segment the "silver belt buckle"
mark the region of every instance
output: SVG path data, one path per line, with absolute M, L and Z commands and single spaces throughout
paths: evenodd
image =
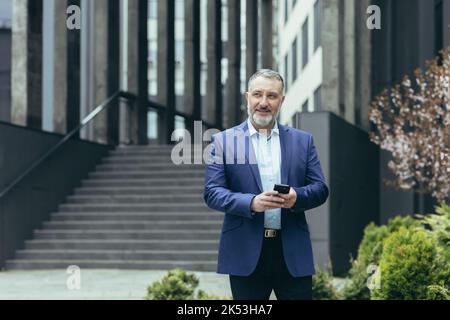
M 267 238 L 271 238 L 276 237 L 277 231 L 278 230 L 270 229 L 266 229 L 264 233 L 264 236 Z

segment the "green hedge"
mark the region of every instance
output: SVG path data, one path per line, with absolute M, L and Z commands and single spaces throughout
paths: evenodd
M 332 268 L 330 264 L 327 270 L 322 270 L 316 266 L 316 274 L 312 278 L 312 286 L 313 300 L 335 300 L 339 299 L 339 294 L 333 283 Z
M 442 205 L 436 209 L 436 214 L 401 217 L 396 217 L 390 220 L 386 226 L 377 226 L 372 223 L 365 228 L 364 235 L 359 247 L 357 259 L 352 261 L 352 265 L 347 279 L 347 283 L 342 292 L 343 299 L 447 299 L 450 280 L 450 206 Z M 380 279 L 380 287 L 369 290 L 367 284 L 369 275 L 368 270 L 369 265 L 379 266 L 376 276 Z M 377 277 L 372 277 L 374 281 Z

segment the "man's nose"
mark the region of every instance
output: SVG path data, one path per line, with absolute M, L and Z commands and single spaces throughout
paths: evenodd
M 264 95 L 263 95 L 260 103 L 261 105 L 266 106 L 268 105 L 268 100 L 266 96 Z

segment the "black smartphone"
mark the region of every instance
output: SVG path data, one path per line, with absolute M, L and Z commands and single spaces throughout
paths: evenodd
M 274 186 L 274 190 L 277 191 L 282 194 L 288 194 L 290 189 L 290 186 L 289 185 L 279 184 L 275 184 Z

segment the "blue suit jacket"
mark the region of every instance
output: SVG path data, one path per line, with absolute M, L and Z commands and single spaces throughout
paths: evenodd
M 252 199 L 263 191 L 256 159 L 249 135 L 247 122 L 214 135 L 210 146 L 209 161 L 217 160 L 206 165 L 204 199 L 207 205 L 211 208 L 225 213 L 220 242 L 218 261 L 218 273 L 242 276 L 248 276 L 255 270 L 262 249 L 264 222 L 264 214 L 260 213 L 252 215 L 250 208 Z M 305 217 L 304 211 L 319 206 L 325 202 L 329 193 L 326 185 L 313 141 L 312 135 L 306 132 L 285 126 L 279 125 L 281 156 L 281 183 L 290 185 L 297 192 L 297 201 L 292 209 L 282 209 L 281 218 L 283 252 L 288 270 L 295 277 L 305 276 L 314 274 L 314 264 L 309 231 Z

